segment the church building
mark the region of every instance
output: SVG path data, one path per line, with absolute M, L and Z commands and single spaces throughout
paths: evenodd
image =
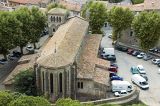
M 98 58 L 98 53 L 100 44 L 102 37 L 102 35 L 96 34 L 89 34 L 88 31 L 89 23 L 84 19 L 80 17 L 75 16 L 75 17 L 70 18 L 63 24 L 57 29 L 52 37 L 45 46 L 41 52 L 36 62 L 36 69 L 35 67 L 36 75 L 37 86 L 44 94 L 48 94 L 48 95 L 53 102 L 59 98 L 64 98 L 69 97 L 73 99 L 84 99 L 84 97 L 86 97 L 90 99 L 95 99 L 106 98 L 106 94 L 109 89 L 110 84 L 109 81 L 109 73 L 108 69 L 109 65 L 110 65 L 108 61 Z

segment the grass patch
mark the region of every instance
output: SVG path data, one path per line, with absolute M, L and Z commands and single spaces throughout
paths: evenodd
M 144 0 L 132 0 L 132 3 L 135 4 L 139 4 L 144 2 Z

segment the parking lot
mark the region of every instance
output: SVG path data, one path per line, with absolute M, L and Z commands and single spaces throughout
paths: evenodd
M 124 80 L 126 80 L 132 83 L 131 81 L 131 77 L 132 75 L 130 71 L 131 66 L 143 65 L 147 74 L 149 81 L 148 80 L 149 85 L 149 89 L 147 90 L 141 90 L 140 88 L 140 100 L 141 100 L 145 103 L 150 106 L 160 106 L 160 78 L 160 74 L 158 74 L 158 69 L 157 65 L 153 65 L 151 62 L 151 60 L 147 61 L 145 61 L 142 59 L 138 59 L 135 57 L 128 54 L 124 52 L 118 51 L 116 50 L 115 52 L 117 60 L 117 63 L 119 67 L 118 71 L 118 75 L 124 78 Z M 112 47 L 111 42 L 113 41 L 107 37 L 107 33 L 106 32 L 106 36 L 103 37 L 101 44 L 102 47 Z

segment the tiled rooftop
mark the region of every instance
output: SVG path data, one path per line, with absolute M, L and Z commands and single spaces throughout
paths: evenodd
M 66 66 L 73 63 L 77 54 L 82 41 L 84 36 L 86 35 L 86 31 L 88 30 L 88 22 L 83 19 L 79 17 L 74 17 L 72 18 L 64 24 L 59 27 L 57 31 L 56 31 L 54 35 L 49 41 L 43 49 L 40 56 L 37 60 L 37 63 L 41 66 L 45 67 L 46 68 L 51 68 L 55 69 L 61 67 Z M 56 49 L 56 53 L 55 51 Z
M 106 82 L 102 79 L 105 79 L 105 81 L 108 73 L 107 69 L 109 66 L 109 62 L 105 60 L 98 58 L 99 45 L 100 45 L 101 40 L 102 36 L 97 34 L 94 35 L 90 35 L 85 39 L 85 43 L 84 48 L 82 51 L 78 65 L 77 77 L 79 78 L 83 78 L 90 79 L 103 83 L 104 83 Z M 96 70 L 97 66 L 97 65 L 100 66 L 105 67 L 100 71 L 99 69 L 102 69 L 100 68 L 97 69 L 99 70 Z M 99 78 L 100 75 L 103 74 L 103 72 L 105 76 L 106 74 L 106 77 L 104 78 Z
M 60 0 L 59 3 L 67 8 L 68 10 L 80 12 L 81 10 L 81 4 L 77 3 L 73 3 L 65 0 Z

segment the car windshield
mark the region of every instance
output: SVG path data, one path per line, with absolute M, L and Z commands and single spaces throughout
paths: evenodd
M 142 84 L 140 85 L 147 85 L 149 84 L 145 81 L 140 83 Z
M 121 91 L 121 94 L 127 94 L 127 92 L 125 91 Z

